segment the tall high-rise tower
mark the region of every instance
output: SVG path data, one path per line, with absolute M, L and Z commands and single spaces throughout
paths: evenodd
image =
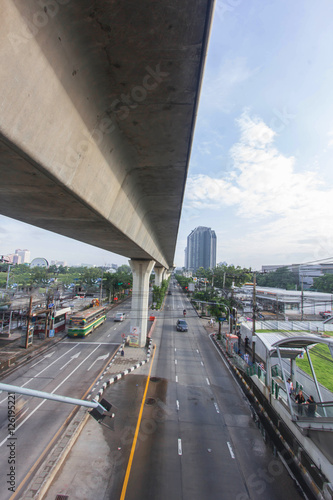
M 191 232 L 187 238 L 187 246 L 185 267 L 189 270 L 195 271 L 200 267 L 207 269 L 216 267 L 216 233 L 210 228 L 199 226 Z

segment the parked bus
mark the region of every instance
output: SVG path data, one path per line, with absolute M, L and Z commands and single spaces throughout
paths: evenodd
M 68 330 L 68 337 L 84 337 L 90 333 L 101 324 L 106 320 L 106 313 L 104 307 L 94 307 L 84 311 L 82 311 L 75 314 L 70 318 Z
M 40 334 L 45 333 L 46 326 L 45 323 L 47 314 L 51 314 L 51 311 L 44 310 L 40 311 L 36 311 L 36 312 L 32 314 L 32 323 L 34 327 L 34 334 Z M 53 328 L 55 333 L 65 330 L 66 322 L 66 315 L 71 312 L 71 308 L 63 308 L 55 311 L 54 314 Z

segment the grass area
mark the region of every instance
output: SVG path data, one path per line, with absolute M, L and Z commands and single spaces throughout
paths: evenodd
M 310 350 L 310 354 L 312 362 L 316 375 L 318 382 L 328 389 L 333 392 L 333 361 L 328 346 L 323 344 L 318 344 Z M 296 359 L 297 366 L 312 377 L 312 374 L 308 359 L 306 352 L 303 359 Z M 258 333 L 279 333 L 279 330 L 257 330 Z M 333 332 L 326 332 L 327 335 L 333 336 Z M 295 333 L 303 333 L 303 331 L 296 331 L 295 329 Z
M 319 344 L 310 350 L 310 354 L 313 366 L 319 383 L 320 383 L 324 386 L 331 391 L 333 391 L 333 363 L 331 355 L 327 345 Z M 306 352 L 303 359 L 297 359 L 296 362 L 297 366 L 307 373 L 312 376 L 311 370 Z

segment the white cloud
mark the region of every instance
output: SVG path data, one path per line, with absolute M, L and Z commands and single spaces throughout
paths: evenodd
M 222 218 L 227 207 L 232 208 L 237 220 L 245 222 L 242 238 L 247 237 L 247 225 L 251 225 L 251 252 L 256 248 L 259 253 L 265 247 L 265 253 L 278 250 L 283 245 L 288 254 L 297 252 L 301 249 L 311 254 L 316 252 L 315 248 L 322 248 L 323 239 L 330 231 L 333 214 L 333 189 L 327 187 L 318 180 L 318 174 L 313 171 L 296 171 L 295 166 L 296 162 L 294 157 L 281 154 L 274 145 L 275 132 L 257 117 L 250 117 L 247 111 L 236 121 L 240 131 L 240 140 L 229 150 L 233 163 L 233 171 L 226 177 L 213 177 L 203 174 L 193 176 L 188 179 L 185 206 L 203 210 L 207 209 L 221 211 Z M 328 245 L 327 251 L 332 255 L 332 246 Z M 235 239 L 233 247 L 239 248 Z

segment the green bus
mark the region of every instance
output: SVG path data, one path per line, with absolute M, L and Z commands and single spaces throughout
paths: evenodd
M 94 307 L 88 310 L 79 312 L 70 317 L 68 331 L 68 337 L 84 337 L 90 333 L 101 324 L 106 320 L 106 313 L 104 307 Z

